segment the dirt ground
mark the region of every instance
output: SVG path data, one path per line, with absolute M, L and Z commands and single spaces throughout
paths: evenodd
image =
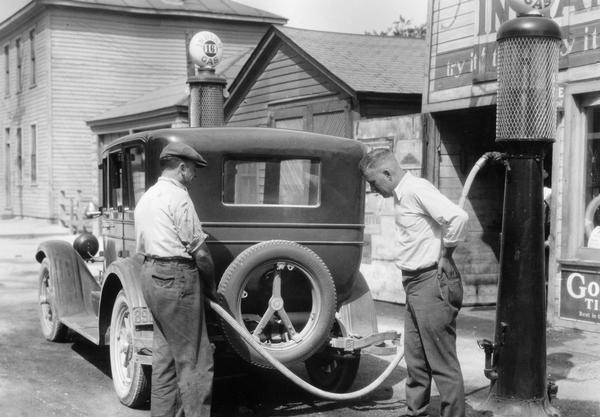
M 39 326 L 37 293 L 38 265 L 34 258 L 35 249 L 42 239 L 26 236 L 20 239 L 0 239 L 0 415 L 10 417 L 46 416 L 77 417 L 117 416 L 122 417 L 149 416 L 149 405 L 135 411 L 120 404 L 113 390 L 108 349 L 96 346 L 73 333 L 66 343 L 50 343 L 42 337 Z M 353 416 L 384 417 L 401 414 L 403 409 L 405 369 L 403 361 L 378 390 L 355 402 L 340 402 L 324 401 L 307 394 L 274 372 L 251 367 L 234 357 L 222 357 L 217 359 L 213 407 L 215 416 Z M 556 402 L 564 417 L 600 417 L 597 384 L 580 381 L 597 381 L 599 361 L 590 352 L 598 347 L 578 335 L 550 331 L 549 338 L 548 373 L 559 381 L 559 398 Z M 480 338 L 494 338 L 494 310 L 489 308 L 465 308 L 459 317 L 459 338 L 457 344 L 466 386 L 469 417 L 481 415 L 471 408 L 486 397 L 488 382 L 483 375 L 483 352 L 477 348 L 475 341 Z M 392 358 L 363 355 L 357 379 L 351 390 L 358 389 L 368 384 L 384 370 Z M 402 330 L 403 306 L 377 303 L 380 330 Z M 436 417 L 440 400 L 434 392 L 430 416 Z M 305 377 L 303 366 L 299 365 L 292 369 Z M 570 341 L 580 337 L 575 351 Z M 64 235 L 58 239 L 72 240 L 72 236 Z

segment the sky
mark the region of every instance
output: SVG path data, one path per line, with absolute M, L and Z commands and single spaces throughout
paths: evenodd
M 427 0 L 234 0 L 240 3 L 274 13 L 289 19 L 287 25 L 293 27 L 307 29 L 349 33 L 363 33 L 374 30 L 382 31 L 392 26 L 393 22 L 401 15 L 416 25 L 426 23 L 427 5 Z
M 288 26 L 299 28 L 346 33 L 363 33 L 374 30 L 383 31 L 392 26 L 393 22 L 401 15 L 416 25 L 426 23 L 427 0 L 234 0 L 240 3 L 274 13 L 288 19 Z M 30 1 L 28 0 L 0 0 L 0 22 L 5 20 Z

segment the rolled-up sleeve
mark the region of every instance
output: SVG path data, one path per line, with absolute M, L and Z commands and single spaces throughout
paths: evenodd
M 199 245 L 206 240 L 207 236 L 202 229 L 201 223 L 198 217 L 192 201 L 188 198 L 184 198 L 177 207 L 175 211 L 175 224 L 178 236 L 184 246 L 188 249 L 191 243 L 195 246 Z
M 445 247 L 452 247 L 465 240 L 467 231 L 468 213 L 451 201 L 432 185 L 429 187 L 424 187 L 417 196 L 424 210 L 428 212 L 432 219 L 441 226 L 443 242 Z

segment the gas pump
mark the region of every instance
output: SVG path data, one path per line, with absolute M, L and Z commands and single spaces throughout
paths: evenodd
M 497 32 L 498 56 L 498 79 L 496 141 L 504 153 L 506 172 L 500 267 L 501 273 L 498 290 L 495 342 L 484 340 L 479 342 L 486 353 L 486 376 L 491 380 L 489 396 L 478 408 L 492 411 L 494 416 L 559 416 L 559 412 L 550 404 L 546 376 L 546 306 L 544 266 L 543 189 L 543 162 L 546 147 L 554 142 L 556 134 L 556 105 L 555 92 L 561 36 L 560 28 L 555 22 L 542 16 L 542 12 L 550 6 L 552 0 L 526 1 L 511 0 L 511 6 L 519 16 L 504 23 Z

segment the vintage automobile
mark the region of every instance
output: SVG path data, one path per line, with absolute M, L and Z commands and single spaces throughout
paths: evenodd
M 158 130 L 134 134 L 119 139 L 104 149 L 101 166 L 101 206 L 86 213 L 90 217 L 98 217 L 102 251 L 96 256 L 100 243 L 91 233 L 82 233 L 71 245 L 63 241 L 46 241 L 40 245 L 35 256 L 41 267 L 39 278 L 40 319 L 43 335 L 52 342 L 64 339 L 68 328 L 98 345 L 110 345 L 110 360 L 114 387 L 121 402 L 134 408 L 147 400 L 152 350 L 152 317 L 143 298 L 139 274 L 142 257 L 135 253 L 134 207 L 141 195 L 160 176 L 159 153 L 168 142 L 179 141 L 190 145 L 201 153 L 208 162 L 189 191 L 208 237 L 207 244 L 214 259 L 219 292 L 224 305 L 267 351 L 284 364 L 303 360 L 312 383 L 323 389 L 340 392 L 348 389 L 356 375 L 362 347 L 379 342 L 373 301 L 359 268 L 363 242 L 365 185 L 356 166 L 364 153 L 364 147 L 357 141 L 306 132 L 263 128 L 186 128 Z M 209 335 L 218 350 L 232 349 L 252 364 L 269 367 L 268 363 L 233 330 L 213 314 L 208 314 Z

